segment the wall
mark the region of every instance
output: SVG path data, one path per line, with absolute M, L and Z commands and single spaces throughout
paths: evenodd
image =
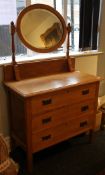
M 76 70 L 79 70 L 83 72 L 95 75 L 97 75 L 97 67 L 98 55 L 93 55 L 95 56 L 85 56 L 81 58 L 82 57 L 77 57 L 76 60 L 75 66 Z
M 98 75 L 105 78 L 105 0 L 101 0 L 102 6 L 101 5 L 102 10 L 101 10 L 102 12 L 100 17 L 100 21 L 99 32 L 100 33 L 99 38 L 99 51 L 100 49 L 103 53 L 103 54 L 99 56 L 98 62 L 97 73 Z M 100 90 L 100 94 L 101 96 L 105 95 L 105 81 L 104 79 L 101 83 Z
M 105 59 L 103 57 L 104 53 L 102 54 L 100 54 L 96 56 L 86 56 L 82 58 L 84 59 L 80 58 L 76 58 L 76 69 L 81 71 L 84 72 L 95 75 L 102 77 L 100 78 L 105 78 L 105 72 L 104 74 L 105 68 L 104 69 L 105 65 Z M 105 80 L 102 80 L 100 83 L 99 92 L 99 96 L 101 96 L 105 95 Z

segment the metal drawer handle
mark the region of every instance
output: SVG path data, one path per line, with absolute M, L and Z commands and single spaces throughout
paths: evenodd
M 82 91 L 82 95 L 85 95 L 89 94 L 89 89 L 84 90 Z
M 42 141 L 45 141 L 50 139 L 51 138 L 51 134 L 50 134 L 46 136 L 44 136 L 42 137 Z
M 50 121 L 51 123 L 51 117 L 47 117 L 49 118 L 42 119 L 42 123 L 45 124 L 49 123 Z
M 86 105 L 81 107 L 81 111 L 84 112 L 88 110 L 90 108 L 88 107 L 90 106 Z
M 80 127 L 84 127 L 87 126 L 88 122 L 86 121 L 84 121 L 80 123 Z
M 52 99 L 47 99 L 42 101 L 43 105 L 48 105 L 52 103 Z

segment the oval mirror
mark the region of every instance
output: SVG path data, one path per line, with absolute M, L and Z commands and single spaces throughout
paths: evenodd
M 55 50 L 62 45 L 65 39 L 66 35 L 66 25 L 64 20 L 60 13 L 53 8 L 47 5 L 41 4 L 33 4 L 35 5 L 31 5 L 22 10 L 17 19 L 16 26 L 16 30 L 20 39 L 23 43 L 25 46 L 34 51 L 43 53 L 50 52 Z

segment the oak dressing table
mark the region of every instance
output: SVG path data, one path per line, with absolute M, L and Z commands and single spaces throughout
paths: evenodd
M 67 49 L 69 46 L 69 35 L 70 29 L 68 24 L 67 29 L 62 17 L 52 8 L 48 6 L 40 4 L 36 4 L 28 7 L 21 12 L 17 22 L 17 27 L 15 27 L 13 21 L 11 24 L 12 48 L 12 57 L 13 61 L 12 64 L 4 66 L 4 82 L 6 89 L 8 97 L 9 104 L 9 112 L 11 135 L 11 140 L 13 145 L 14 142 L 21 147 L 26 150 L 27 158 L 27 167 L 30 172 L 32 171 L 32 154 L 36 152 L 58 143 L 62 141 L 66 140 L 83 132 L 90 131 L 90 136 L 92 136 L 92 132 L 94 131 L 96 116 L 98 93 L 100 78 L 93 75 L 91 75 L 77 71 L 75 71 L 75 59 L 69 57 L 69 53 L 68 48 L 66 56 L 60 59 L 56 58 L 30 62 L 22 63 L 16 63 L 15 59 L 14 38 L 14 34 L 16 30 L 21 40 L 26 46 L 35 51 L 45 52 L 49 52 L 54 50 L 59 47 L 63 43 L 66 36 L 65 32 L 69 32 L 68 33 Z M 55 19 L 54 24 L 49 27 L 41 34 L 41 38 L 42 46 L 33 47 L 32 44 L 35 41 L 30 42 L 30 37 L 26 34 L 33 29 L 28 28 L 25 32 L 23 30 L 26 25 L 25 20 L 28 19 L 26 12 L 30 12 L 31 16 L 33 17 L 33 12 L 38 9 L 42 10 L 42 14 L 46 12 L 54 16 Z M 52 41 L 52 34 L 57 37 Z M 54 27 L 59 25 L 59 29 Z M 57 16 L 57 20 L 55 16 Z

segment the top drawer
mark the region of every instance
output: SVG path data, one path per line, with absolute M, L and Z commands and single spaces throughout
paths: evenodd
M 96 84 L 94 83 L 95 84 L 91 84 L 79 86 L 72 88 L 67 88 L 63 90 L 55 91 L 48 93 L 37 96 L 32 97 L 31 100 L 31 108 L 32 114 L 34 114 L 43 113 L 43 112 L 58 108 L 64 106 L 80 102 L 84 100 L 93 99 L 95 98 L 96 90 Z

